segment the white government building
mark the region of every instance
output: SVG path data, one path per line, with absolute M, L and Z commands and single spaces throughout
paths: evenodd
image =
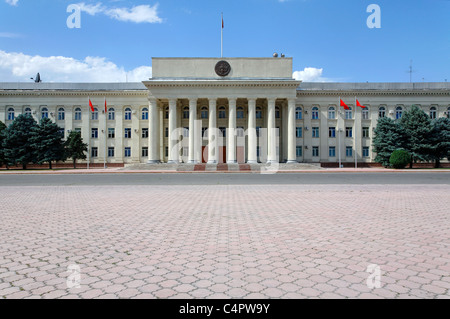
M 136 164 L 141 163 L 230 163 L 283 162 L 325 163 L 354 162 L 356 156 L 359 163 L 372 163 L 376 155 L 372 151 L 372 136 L 379 117 L 399 118 L 412 105 L 418 105 L 432 118 L 450 116 L 450 83 L 304 83 L 293 79 L 293 58 L 274 57 L 270 58 L 152 58 L 152 78 L 141 83 L 0 83 L 0 121 L 8 125 L 20 114 L 30 114 L 37 120 L 47 116 L 60 126 L 66 137 L 71 130 L 81 131 L 84 141 L 89 143 L 90 163 Z M 340 98 L 351 108 L 346 110 L 338 104 Z M 355 105 L 355 98 L 367 108 L 363 109 Z M 93 113 L 89 106 L 89 98 L 95 106 Z M 106 98 L 108 111 L 103 110 Z

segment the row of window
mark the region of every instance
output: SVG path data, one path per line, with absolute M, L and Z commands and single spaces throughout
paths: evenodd
M 328 119 L 336 120 L 336 111 L 335 107 L 329 107 L 328 112 Z M 7 121 L 13 121 L 15 117 L 15 112 L 14 108 L 9 108 L 7 112 Z M 81 108 L 76 108 L 74 114 L 74 120 L 78 121 L 82 121 L 82 112 Z M 149 113 L 148 108 L 142 108 L 140 120 L 149 120 Z M 57 114 L 57 119 L 60 121 L 65 120 L 65 112 L 64 108 L 59 108 Z M 124 120 L 132 120 L 132 108 L 125 108 Z M 236 115 L 237 119 L 244 119 L 245 117 L 244 108 L 238 107 Z M 313 107 L 311 119 L 315 120 L 319 119 L 319 107 Z M 401 119 L 403 112 L 403 108 L 399 105 L 395 111 L 395 119 Z M 301 107 L 296 107 L 296 120 L 303 120 L 303 111 Z M 209 115 L 208 108 L 202 108 L 200 113 L 201 119 L 207 119 Z M 226 112 L 225 107 L 220 107 L 218 114 L 220 119 L 226 119 Z M 431 119 L 435 119 L 437 116 L 437 107 L 431 107 L 429 115 Z M 108 111 L 108 120 L 115 120 L 115 109 L 111 107 Z M 353 119 L 353 115 L 352 108 L 349 106 L 349 110 L 345 110 L 345 119 Z M 362 120 L 369 119 L 369 110 L 367 107 L 362 110 Z M 42 108 L 41 113 L 41 118 L 49 118 L 49 112 L 48 108 Z M 379 107 L 378 116 L 381 117 L 386 117 L 386 107 Z M 96 107 L 92 113 L 91 111 L 91 120 L 98 120 L 98 110 Z M 185 107 L 183 111 L 183 119 L 189 119 L 189 108 Z M 262 109 L 258 107 L 256 109 L 256 119 L 262 119 Z M 33 114 L 31 108 L 26 108 L 24 114 L 29 115 Z M 275 114 L 276 119 L 280 118 L 280 111 L 277 106 Z M 165 112 L 165 119 L 169 118 L 168 107 Z M 447 117 L 450 118 L 450 106 L 447 111 Z
M 319 147 L 317 146 L 313 146 L 312 149 L 312 156 L 314 157 L 318 157 L 320 156 L 319 151 Z M 334 146 L 330 146 L 329 149 L 329 157 L 336 157 L 336 147 Z M 345 156 L 348 157 L 353 157 L 353 149 L 350 145 L 350 147 L 346 147 Z M 298 157 L 302 157 L 303 155 L 303 147 L 301 146 L 297 146 L 296 151 L 296 156 Z M 362 156 L 366 158 L 370 157 L 369 156 L 369 147 L 363 147 L 363 149 Z
M 362 130 L 362 137 L 365 138 L 370 138 L 370 128 L 368 127 L 363 127 Z M 319 127 L 312 127 L 312 137 L 314 138 L 318 138 L 320 137 L 320 133 Z M 346 127 L 345 130 L 345 137 L 350 138 L 354 137 L 353 136 L 353 128 L 351 127 Z M 329 127 L 328 136 L 330 138 L 336 138 L 336 127 Z M 297 127 L 296 130 L 296 137 L 298 138 L 302 138 L 303 136 L 303 128 L 301 127 Z

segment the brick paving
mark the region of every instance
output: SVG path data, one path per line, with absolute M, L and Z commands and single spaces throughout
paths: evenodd
M 450 186 L 446 185 L 260 185 L 210 186 L 93 186 L 0 187 L 0 298 L 252 298 L 450 298 L 450 219 L 449 202 Z M 369 288 L 367 266 L 378 265 L 381 272 L 380 288 Z M 80 288 L 68 288 L 68 281 L 74 273 L 68 270 L 69 266 L 78 266 L 80 270 Z

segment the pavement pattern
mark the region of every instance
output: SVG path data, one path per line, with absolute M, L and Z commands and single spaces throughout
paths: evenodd
M 0 299 L 47 298 L 287 298 L 450 298 L 450 236 L 449 185 L 148 185 L 100 186 L 0 186 Z

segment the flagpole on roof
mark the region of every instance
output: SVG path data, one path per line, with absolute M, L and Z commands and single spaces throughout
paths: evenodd
M 224 27 L 223 16 L 223 11 L 221 14 L 221 19 L 222 17 L 221 22 L 221 59 L 223 56 L 223 31 Z

